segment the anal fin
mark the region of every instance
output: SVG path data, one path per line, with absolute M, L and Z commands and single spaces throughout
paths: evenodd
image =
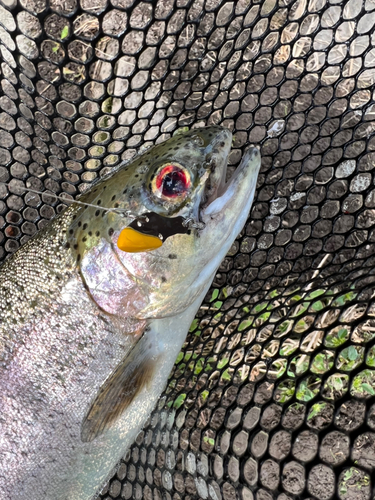
M 153 337 L 153 335 L 149 336 L 145 333 L 130 352 L 118 366 L 101 387 L 86 416 L 82 423 L 81 432 L 81 440 L 84 442 L 91 442 L 102 434 L 115 423 L 134 400 L 144 387 L 149 385 L 152 379 L 159 356 Z

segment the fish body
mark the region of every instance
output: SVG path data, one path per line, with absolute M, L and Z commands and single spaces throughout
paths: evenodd
M 231 143 L 230 131 L 218 127 L 209 127 L 178 135 L 148 151 L 97 184 L 80 198 L 81 204 L 73 203 L 0 267 L 0 500 L 91 500 L 134 440 L 156 403 L 183 343 L 190 325 L 212 281 L 217 269 L 246 220 L 252 203 L 261 157 L 257 148 L 249 148 L 231 181 L 225 183 L 226 165 Z

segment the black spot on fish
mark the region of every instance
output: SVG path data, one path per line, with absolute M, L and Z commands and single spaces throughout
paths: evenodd
M 101 204 L 101 200 L 100 199 L 97 201 L 97 205 L 100 205 Z
M 82 242 L 86 242 L 87 241 L 87 237 L 85 235 L 82 239 Z
M 138 178 L 140 176 L 137 174 L 135 174 L 135 178 Z
M 78 223 L 78 227 L 81 227 L 82 224 L 80 220 Z
M 81 256 L 79 253 L 77 256 L 77 262 L 79 262 L 81 258 Z
M 176 254 L 169 254 L 168 257 L 170 259 L 177 259 L 178 258 Z
M 69 232 L 69 234 L 73 234 L 74 231 L 72 230 L 74 229 L 70 229 Z
M 82 228 L 84 230 L 88 229 L 87 228 L 87 224 L 85 223 Z
M 114 201 L 116 199 L 116 195 L 113 195 L 111 199 L 111 201 Z
M 111 236 L 112 236 L 114 232 L 113 228 L 109 228 L 108 231 L 108 235 Z
M 100 210 L 98 210 L 95 212 L 95 216 L 99 216 L 100 214 Z
M 65 248 L 68 249 L 70 248 L 70 244 L 68 241 L 65 245 Z
M 89 231 L 88 234 L 90 236 L 92 236 L 92 231 Z
M 167 280 L 165 276 L 162 276 L 161 279 L 161 280 L 164 284 Z
M 77 249 L 78 248 L 78 244 L 74 244 L 74 247 L 72 248 Z
M 97 230 L 95 234 L 98 238 L 100 236 L 100 232 L 98 231 Z
M 116 202 L 114 205 L 114 208 L 118 208 L 119 206 L 118 202 L 117 204 Z
M 72 218 L 74 220 L 75 220 L 77 216 L 75 213 Z

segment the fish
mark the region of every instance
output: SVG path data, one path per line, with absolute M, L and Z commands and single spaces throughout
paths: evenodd
M 259 147 L 249 145 L 231 179 L 226 180 L 228 158 L 232 143 L 232 132 L 219 126 L 210 126 L 179 133 L 139 155 L 94 185 L 25 244 L 0 267 L 0 498 L 10 500 L 91 500 L 96 496 L 145 423 L 160 396 L 195 315 L 208 291 L 219 266 L 246 222 L 253 200 L 261 162 Z

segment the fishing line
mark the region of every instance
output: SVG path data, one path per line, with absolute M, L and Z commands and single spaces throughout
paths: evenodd
M 103 210 L 107 212 L 113 212 L 117 213 L 122 216 L 133 218 L 137 218 L 138 217 L 125 209 L 117 208 L 109 208 L 98 205 L 88 203 L 73 199 L 68 199 L 60 195 L 54 194 L 56 193 L 50 192 L 44 191 L 44 192 L 22 186 L 17 186 L 17 190 L 18 189 L 33 193 L 40 195 L 45 195 L 52 196 L 61 201 L 65 203 L 76 203 L 83 206 L 87 206 L 98 209 Z M 10 183 L 1 182 L 0 184 L 2 184 L 10 188 Z
M 103 210 L 108 213 L 112 212 L 117 214 L 123 217 L 127 217 L 133 219 L 141 219 L 145 217 L 144 215 L 136 215 L 125 209 L 119 208 L 108 208 L 103 206 L 80 201 L 78 200 L 72 200 L 56 194 L 52 192 L 44 191 L 44 192 L 23 186 L 18 186 L 16 188 L 24 191 L 34 193 L 40 195 L 45 195 L 52 196 L 64 203 L 73 203 L 98 209 Z M 204 229 L 205 225 L 203 222 L 198 222 L 191 218 L 185 218 L 183 225 L 191 229 L 195 229 L 200 230 Z M 0 182 L 8 188 L 10 188 L 10 183 Z

